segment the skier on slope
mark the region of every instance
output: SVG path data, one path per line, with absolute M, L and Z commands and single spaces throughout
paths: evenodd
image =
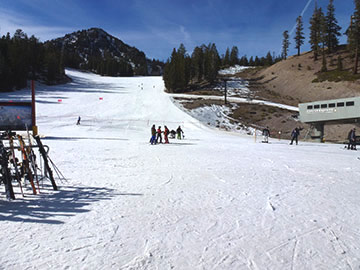
M 180 141 L 182 136 L 180 135 L 183 135 L 184 132 L 183 131 L 180 126 L 179 126 L 176 131 L 177 135 L 177 139 L 180 139 Z
M 353 150 L 357 150 L 356 147 L 356 129 L 354 128 L 352 129 L 351 129 L 348 135 L 348 139 L 349 141 L 347 149 L 350 150 L 350 149 Z
M 290 145 L 292 145 L 294 140 L 296 141 L 296 145 L 298 145 L 298 137 L 300 134 L 300 128 L 297 127 L 292 131 L 291 136 L 291 140 Z
M 154 124 L 151 129 L 151 136 L 150 143 L 152 144 L 156 144 L 156 131 L 155 124 Z
M 162 143 L 162 137 L 161 133 L 162 135 L 161 126 L 159 126 L 157 130 L 157 134 L 156 141 L 157 144 L 159 139 L 161 141 L 158 143 Z
M 268 143 L 268 139 L 270 136 L 270 132 L 268 127 L 267 127 L 264 129 L 263 130 L 262 134 L 264 138 L 264 142 L 263 140 L 264 143 Z
M 165 144 L 168 144 L 170 142 L 168 140 L 169 130 L 165 124 L 164 129 L 164 136 Z
M 80 125 L 81 117 L 79 115 L 77 122 L 76 126 L 77 125 Z

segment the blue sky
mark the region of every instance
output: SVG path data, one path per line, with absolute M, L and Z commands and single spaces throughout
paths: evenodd
M 194 47 L 202 44 L 215 43 L 220 54 L 224 54 L 227 47 L 237 46 L 239 50 L 239 56 L 265 56 L 268 51 L 280 54 L 283 31 L 293 29 L 297 17 L 303 12 L 305 7 L 308 6 L 304 13 L 304 30 L 307 38 L 302 50 L 309 50 L 308 37 L 309 19 L 313 12 L 315 0 L 184 0 L 130 0 L 124 1 L 116 0 L 0 0 L 0 36 L 8 32 L 12 34 L 19 28 L 29 35 L 34 35 L 42 41 L 62 36 L 75 31 L 95 27 L 99 27 L 128 44 L 144 51 L 147 57 L 165 60 L 169 57 L 173 48 L 178 48 L 181 42 L 190 54 Z M 354 8 L 353 0 L 334 0 L 337 19 L 344 33 Z M 318 4 L 326 11 L 328 0 L 317 0 Z M 291 36 L 290 54 L 295 54 L 293 36 Z M 340 39 L 341 43 L 346 43 L 346 35 Z

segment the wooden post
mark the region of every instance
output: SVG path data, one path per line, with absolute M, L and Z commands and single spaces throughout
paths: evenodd
M 34 80 L 31 81 L 32 91 L 32 128 L 33 134 L 35 137 L 38 133 L 38 130 L 36 124 L 36 116 L 35 99 L 35 84 Z

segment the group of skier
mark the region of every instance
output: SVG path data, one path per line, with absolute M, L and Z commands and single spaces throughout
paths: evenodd
M 298 142 L 298 138 L 300 134 L 300 130 L 303 128 L 295 127 L 291 134 L 291 140 L 290 145 L 292 145 L 295 139 L 295 141 L 297 146 Z M 263 143 L 268 143 L 268 139 L 270 136 L 270 132 L 269 127 L 265 127 L 262 132 L 263 138 Z
M 175 130 L 169 130 L 165 124 L 163 132 L 160 125 L 157 130 L 154 123 L 151 129 L 151 134 L 150 143 L 152 144 L 163 143 L 162 140 L 162 133 L 164 136 L 164 143 L 166 144 L 170 143 L 169 142 L 168 138 L 175 138 L 176 135 L 178 140 L 179 139 L 182 140 L 180 139 L 184 138 L 184 133 L 180 126 L 179 125 L 175 132 Z
M 356 128 L 352 128 L 348 134 L 348 145 L 346 148 L 349 150 L 357 150 L 356 147 Z M 292 145 L 295 140 L 296 145 L 298 145 L 298 138 L 300 135 L 300 131 L 303 129 L 299 127 L 295 127 L 291 133 L 291 140 L 290 145 Z M 263 141 L 264 143 L 268 143 L 268 139 L 270 136 L 270 131 L 268 127 L 266 127 L 265 129 L 264 127 L 262 134 L 264 138 Z

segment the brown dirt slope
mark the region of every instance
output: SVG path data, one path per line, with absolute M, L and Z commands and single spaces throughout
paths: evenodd
M 317 79 L 322 65 L 322 56 L 316 61 L 314 61 L 313 52 L 307 52 L 297 56 L 292 56 L 265 69 L 259 69 L 249 70 L 243 73 L 238 74 L 237 76 L 249 79 L 251 89 L 256 91 L 258 96 L 267 99 L 281 101 L 286 104 L 297 106 L 299 103 L 320 100 L 334 99 L 348 97 L 360 96 L 360 80 L 334 82 L 334 81 L 312 82 Z M 340 55 L 343 63 L 344 71 L 351 73 L 351 68 L 353 63 L 353 59 L 343 46 L 335 53 L 326 55 L 327 67 L 329 71 L 335 71 L 337 67 L 338 57 Z

